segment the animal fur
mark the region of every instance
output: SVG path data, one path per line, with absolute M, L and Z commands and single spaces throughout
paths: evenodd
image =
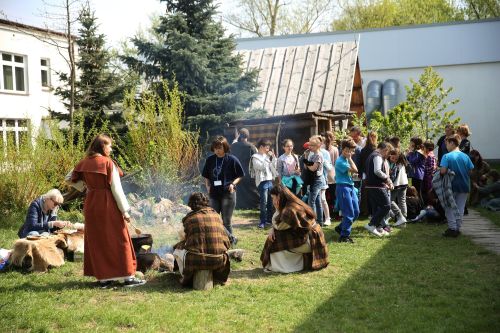
M 67 246 L 64 235 L 57 235 L 49 238 L 36 240 L 33 241 L 25 239 L 21 239 L 16 241 L 10 257 L 12 265 L 22 268 L 27 271 L 46 272 L 49 267 L 61 267 L 64 263 L 64 253 L 62 249 L 66 248 Z
M 64 249 L 68 252 L 84 252 L 84 232 L 77 232 L 72 234 L 66 233 L 62 233 L 37 240 L 20 239 L 15 242 L 10 259 L 12 265 L 21 268 L 26 271 L 45 272 L 51 267 L 61 267 L 64 263 Z

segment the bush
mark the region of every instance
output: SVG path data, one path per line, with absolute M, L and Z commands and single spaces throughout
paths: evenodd
M 83 131 L 83 117 L 76 114 L 75 119 L 75 136 L 73 140 L 67 138 L 67 134 L 57 128 L 54 123 L 49 122 L 50 134 L 43 131 L 35 132 L 32 128 L 28 128 L 27 140 L 21 141 L 18 147 L 12 142 L 8 142 L 4 147 L 4 153 L 0 155 L 0 214 L 10 214 L 19 210 L 24 211 L 31 201 L 52 188 L 57 188 L 63 191 L 65 187 L 64 177 L 84 155 L 88 143 L 98 132 L 107 131 L 106 123 L 100 128 L 92 127 L 90 131 Z
M 132 169 L 141 171 L 135 176 L 135 181 L 139 184 L 143 184 L 141 195 L 146 196 L 159 196 L 175 200 L 183 196 L 186 191 L 191 191 L 190 186 L 199 174 L 197 166 L 199 159 L 198 132 L 183 130 L 183 120 L 184 114 L 181 94 L 176 83 L 171 88 L 166 82 L 162 82 L 163 97 L 153 89 L 143 93 L 140 99 L 135 100 L 135 93 L 129 92 L 125 99 L 125 118 L 128 124 L 129 130 L 126 140 L 124 154 L 126 161 Z

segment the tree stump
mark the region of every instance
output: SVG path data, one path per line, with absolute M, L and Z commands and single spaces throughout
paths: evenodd
M 193 282 L 193 289 L 198 290 L 209 290 L 213 288 L 213 275 L 211 270 L 199 270 L 194 273 Z

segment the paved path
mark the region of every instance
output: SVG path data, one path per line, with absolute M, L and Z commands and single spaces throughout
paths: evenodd
M 474 242 L 483 246 L 489 250 L 495 253 L 500 255 L 500 228 L 498 227 L 486 218 L 481 216 L 478 212 L 472 209 L 469 209 L 469 215 L 464 216 L 461 231 L 463 234 L 469 236 L 472 240 Z

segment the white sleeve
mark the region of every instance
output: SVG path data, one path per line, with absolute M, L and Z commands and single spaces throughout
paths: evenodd
M 111 186 L 111 190 L 114 198 L 118 206 L 119 210 L 123 213 L 130 211 L 130 207 L 127 200 L 122 187 L 120 179 L 119 173 L 115 165 L 113 165 L 112 177 Z
M 375 175 L 376 175 L 384 180 L 388 178 L 388 175 L 383 172 L 382 169 L 382 165 L 384 162 L 381 156 L 375 156 L 373 160 L 374 166 L 374 171 Z

